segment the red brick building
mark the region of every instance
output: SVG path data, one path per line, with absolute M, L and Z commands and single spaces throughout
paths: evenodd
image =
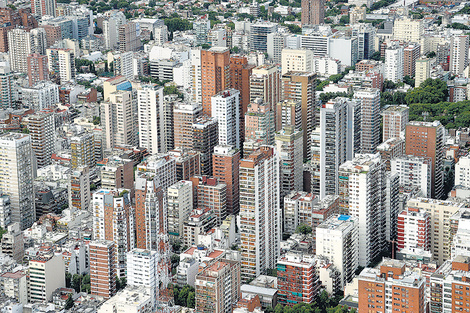
M 219 179 L 219 181 L 227 185 L 227 214 L 238 214 L 239 210 L 239 171 L 240 151 L 235 149 L 230 146 L 216 146 L 213 155 L 213 176 Z
M 209 116 L 211 116 L 211 97 L 224 90 L 230 88 L 231 84 L 230 79 L 230 52 L 228 48 L 214 47 L 209 50 L 203 50 L 201 53 L 201 68 L 202 90 L 202 100 L 203 112 Z
M 321 286 L 321 283 L 316 269 L 314 256 L 310 255 L 290 254 L 288 253 L 280 258 L 277 263 L 278 295 L 278 303 L 284 305 L 293 306 L 299 303 L 312 303 Z
M 111 298 L 116 292 L 116 273 L 115 250 L 115 244 L 111 241 L 97 241 L 89 243 L 90 263 L 90 276 L 91 294 L 101 296 L 107 299 Z

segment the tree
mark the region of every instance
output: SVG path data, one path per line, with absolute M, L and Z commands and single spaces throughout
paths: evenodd
M 72 282 L 71 286 L 77 293 L 80 292 L 81 292 L 81 290 L 82 276 L 78 274 L 74 274 L 72 277 Z
M 165 86 L 163 91 L 164 95 L 176 94 L 179 98 L 183 98 L 183 95 L 178 89 L 175 85 L 168 85 L 170 86 Z
M 235 46 L 231 48 L 231 53 L 237 54 L 238 52 L 239 54 L 239 47 L 237 46 Z
M 299 225 L 296 229 L 296 233 L 304 234 L 304 235 L 312 233 L 312 227 L 309 226 L 304 224 Z
M 68 272 L 66 272 L 65 275 L 66 288 L 70 288 L 71 287 L 71 283 L 72 275 Z
M 187 307 L 189 308 L 193 308 L 194 310 L 195 306 L 195 292 L 191 291 L 188 293 L 187 302 Z
M 469 30 L 470 28 L 470 27 L 461 23 L 459 23 L 455 22 L 447 26 L 447 28 L 450 28 L 464 30 Z
M 125 277 L 121 278 L 119 278 L 116 274 L 116 289 L 117 291 L 121 290 L 125 288 L 127 284 L 127 281 Z
M 417 103 L 422 103 L 426 104 L 433 103 L 438 103 L 446 100 L 448 95 L 447 84 L 442 80 L 427 78 L 420 86 L 408 91 L 406 95 L 405 99 L 408 104 Z
M 65 305 L 64 309 L 67 310 L 71 309 L 74 305 L 74 300 L 73 302 L 72 296 L 73 295 L 69 294 L 67 299 Z
M 7 233 L 7 230 L 2 228 L 1 226 L 0 228 L 0 240 L 1 240 L 4 234 Z
M 436 52 L 432 51 L 431 51 L 427 53 L 426 56 L 426 57 L 430 58 L 434 58 L 436 56 Z
M 405 77 L 404 75 L 403 82 L 411 86 L 412 87 L 416 86 L 415 85 L 415 80 L 410 77 L 411 76 L 406 75 Z
M 150 39 L 151 41 L 154 40 L 154 36 L 152 31 L 150 34 Z
M 381 52 L 379 51 L 375 51 L 371 56 L 370 58 L 371 60 L 380 61 L 381 57 Z
M 93 116 L 93 124 L 95 125 L 99 125 L 100 123 L 100 117 L 98 116 Z
M 168 28 L 168 30 L 171 34 L 175 31 L 183 31 L 192 29 L 192 24 L 188 20 L 182 19 L 178 17 L 175 17 L 171 18 L 167 18 L 163 21 Z
M 385 80 L 383 84 L 383 86 L 384 90 L 391 89 L 396 89 L 397 86 L 396 85 L 393 81 L 387 80 Z
M 301 34 L 302 32 L 302 31 L 301 27 L 298 26 L 294 24 L 282 24 L 287 27 L 291 33 L 297 34 Z
M 347 15 L 343 15 L 340 19 L 340 24 L 349 24 L 349 16 Z

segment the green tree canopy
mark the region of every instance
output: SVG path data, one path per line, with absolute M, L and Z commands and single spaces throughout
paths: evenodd
M 447 84 L 441 80 L 428 78 L 418 87 L 408 91 L 405 99 L 408 104 L 417 103 L 422 103 L 426 104 L 433 103 L 438 103 L 446 100 L 448 95 Z
M 299 225 L 296 229 L 296 233 L 300 233 L 306 235 L 304 234 L 308 234 L 312 233 L 312 227 L 309 226 L 304 224 Z

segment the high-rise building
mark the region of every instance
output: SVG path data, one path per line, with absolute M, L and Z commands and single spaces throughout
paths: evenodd
M 361 114 L 361 147 L 360 149 L 361 153 L 376 153 L 376 149 L 379 144 L 380 140 L 380 91 L 377 89 L 369 88 L 367 89 L 359 89 L 354 94 L 354 99 L 358 99 L 361 103 L 360 108 Z
M 279 160 L 276 150 L 270 147 L 264 146 L 240 161 L 240 218 L 242 277 L 242 281 L 247 281 L 258 276 L 270 268 L 274 268 L 280 251 L 281 229 L 281 220 L 279 188 Z
M 116 274 L 117 276 L 115 257 L 115 244 L 111 241 L 94 241 L 90 242 L 89 246 L 90 278 L 91 294 L 101 296 L 107 299 L 111 298 L 116 292 Z
M 280 191 L 281 203 L 283 203 L 283 198 L 292 191 L 300 191 L 303 187 L 303 182 L 300 178 L 303 174 L 303 162 L 302 131 L 297 130 L 292 126 L 285 126 L 283 129 L 275 134 L 275 143 L 280 161 Z
M 203 112 L 211 117 L 212 111 L 211 106 L 212 102 L 211 97 L 226 89 L 230 88 L 231 84 L 230 77 L 230 52 L 228 48 L 219 47 L 215 47 L 208 50 L 201 50 L 201 81 L 202 93 L 201 91 Z
M 131 51 L 127 52 L 116 53 L 111 56 L 113 57 L 108 60 L 108 63 L 113 62 L 113 71 L 115 76 L 123 76 L 127 79 L 130 80 L 134 79 L 134 53 Z M 152 66 L 153 62 L 150 65 L 150 74 L 151 76 L 161 80 L 167 80 L 165 79 L 172 80 L 173 78 L 172 73 L 172 69 L 169 69 L 169 71 L 162 70 L 162 71 L 155 74 L 155 70 Z M 166 76 L 168 72 L 170 72 L 169 76 Z M 161 72 L 162 74 L 162 76 L 159 76 Z
M 397 247 L 398 253 L 406 257 L 409 254 L 419 253 L 417 250 L 425 251 L 431 254 L 431 219 L 429 213 L 423 208 L 406 207 L 398 216 L 397 223 Z
M 421 48 L 420 44 L 416 43 L 409 43 L 404 49 L 404 68 L 403 75 L 406 76 L 413 77 L 415 76 L 416 66 L 416 62 L 419 57 L 421 52 Z
M 269 34 L 277 32 L 278 28 L 278 24 L 276 23 L 265 21 L 259 21 L 254 23 L 250 27 L 250 42 L 251 50 L 256 51 L 267 52 L 267 37 Z
M 358 263 L 359 251 L 358 218 L 347 215 L 335 215 L 330 217 L 322 223 L 316 229 L 316 254 L 327 257 L 335 266 L 341 274 L 341 287 L 352 281 L 355 276 L 355 272 L 360 264 Z
M 470 257 L 470 215 L 469 209 L 465 208 L 452 216 L 451 221 L 451 229 L 455 226 L 454 222 L 456 219 L 457 229 L 455 233 L 452 238 L 451 256 L 453 260 L 456 256 L 463 256 Z
M 431 192 L 432 188 L 431 183 L 432 172 L 431 159 L 428 157 L 423 157 L 406 155 L 402 155 L 395 158 L 390 161 L 391 169 L 391 174 L 397 174 L 399 178 L 399 185 L 404 191 L 408 191 L 416 189 L 420 190 L 424 197 L 431 197 Z
M 419 43 L 423 37 L 424 33 L 424 21 L 421 19 L 414 19 L 406 17 L 404 18 L 396 19 L 393 24 L 393 39 L 398 40 L 402 42 L 414 42 Z
M 263 102 L 269 104 L 273 109 L 281 99 L 281 92 L 280 69 L 278 65 L 269 64 L 265 64 L 257 67 L 252 70 L 252 74 L 250 78 L 250 102 L 253 102 L 257 98 L 261 98 Z M 247 113 L 248 107 L 248 103 L 243 108 L 243 114 Z
M 391 160 L 395 158 L 403 155 L 405 150 L 405 140 L 402 138 L 398 138 L 394 137 L 396 138 L 391 138 L 379 145 L 377 148 L 378 153 L 380 153 L 382 161 L 384 161 L 386 166 L 386 170 L 389 171 L 391 170 Z
M 393 138 L 401 137 L 401 133 L 405 131 L 407 122 L 409 121 L 409 111 L 408 107 L 404 105 L 398 106 L 390 106 L 386 109 L 382 111 L 383 121 L 382 119 L 383 129 L 383 142 L 387 141 L 388 139 Z
M 193 209 L 193 187 L 191 181 L 179 181 L 168 188 L 168 233 L 171 239 L 177 240 L 182 238 L 183 230 L 183 222 L 188 218 L 190 214 Z
M 17 262 L 22 262 L 24 255 L 24 240 L 23 234 L 20 228 L 20 223 L 12 223 L 6 228 L 7 232 L 2 235 L 0 251 L 4 254 L 9 256 Z
M 135 196 L 136 200 L 135 213 L 136 218 L 135 222 L 136 228 L 136 247 L 141 249 L 158 250 L 158 246 L 163 238 L 162 236 L 167 234 L 168 223 L 167 216 L 167 199 L 166 195 L 167 189 L 163 189 L 162 185 L 157 177 L 152 178 L 140 177 L 136 177 L 135 188 Z
M 319 197 L 307 192 L 293 191 L 284 197 L 284 211 L 283 213 L 284 219 L 283 223 L 284 227 L 284 233 L 292 234 L 296 231 L 298 226 L 305 225 L 314 229 L 330 216 L 339 212 L 339 196 L 328 196 L 319 201 Z M 315 238 L 315 231 L 312 236 Z M 315 246 L 313 251 L 315 254 Z
M 103 33 L 104 43 L 105 49 L 113 50 L 118 47 L 119 31 L 120 26 L 126 23 L 126 19 L 124 13 L 119 11 L 114 11 L 110 17 L 103 21 Z
M 311 133 L 315 126 L 314 118 L 315 110 L 315 98 L 316 78 L 316 74 L 312 72 L 292 72 L 282 75 L 282 100 L 301 101 L 302 105 L 302 115 L 303 145 L 304 149 L 303 154 L 303 158 L 305 159 L 310 157 L 310 142 L 309 138 Z
M 0 156 L 4 161 L 0 166 L 1 171 L 0 180 L 0 189 L 10 196 L 12 223 L 19 223 L 21 230 L 28 228 L 36 221 L 35 210 L 34 192 L 33 188 L 34 172 L 34 159 L 31 140 L 29 135 L 14 133 L 5 133 L 0 136 Z
M 96 163 L 95 154 L 95 145 L 94 134 L 86 132 L 82 132 L 70 138 L 71 145 L 71 149 L 72 159 L 71 157 L 72 168 L 76 168 L 80 166 L 87 166 L 91 168 L 95 167 Z
M 108 190 L 125 189 L 130 190 L 133 195 L 134 182 L 133 171 L 134 163 L 131 159 L 111 158 L 107 158 L 105 165 L 101 167 L 101 188 Z
M 199 152 L 200 156 L 201 175 L 206 176 L 212 176 L 212 172 L 213 168 L 212 163 L 212 155 L 214 151 L 214 147 L 218 144 L 218 121 L 216 117 L 211 117 L 203 116 L 198 118 L 193 125 L 193 150 Z
M 13 74 L 11 73 L 9 63 L 5 62 L 0 64 L 0 108 L 6 109 L 7 108 L 11 108 L 13 103 L 13 99 L 12 84 Z
M 201 244 L 199 236 L 205 235 L 212 229 L 216 226 L 216 219 L 213 210 L 209 208 L 203 209 L 201 208 L 193 209 L 189 217 L 183 224 L 183 230 L 182 241 L 184 246 L 189 246 L 189 247 Z
M 359 249 L 359 266 L 366 266 L 372 262 L 383 250 L 386 246 L 386 180 L 384 164 L 381 160 L 379 154 L 356 154 L 355 158 L 342 164 L 339 169 L 339 189 L 340 201 L 342 208 L 347 210 L 349 214 L 358 219 Z
M 285 101 L 278 102 L 276 106 L 276 131 L 280 130 L 286 126 L 294 126 L 296 130 L 302 130 L 302 118 L 301 101 L 295 101 L 283 100 Z
M 22 88 L 22 102 L 24 106 L 34 109 L 36 111 L 40 111 L 48 108 L 59 103 L 59 86 L 51 82 L 39 82 L 35 86 L 26 88 L 27 87 Z M 5 77 L 4 84 L 5 82 L 5 89 L 1 89 L 6 91 L 5 105 L 9 100 L 11 104 L 11 99 L 12 98 L 8 99 L 8 92 L 11 91 L 11 81 L 9 77 Z M 10 97 L 12 95 L 10 92 Z
M 8 225 L 12 224 L 11 223 L 11 207 L 10 198 L 7 194 L 3 194 L 3 192 L 0 192 L 0 227 L 5 230 L 7 229 Z
M 201 49 L 192 49 L 191 52 L 191 98 L 194 103 L 202 104 L 202 76 Z
M 240 286 L 241 286 L 240 275 L 240 262 L 226 259 L 221 259 L 214 262 L 197 274 L 195 282 L 195 313 L 214 313 L 231 312 L 238 301 L 241 297 Z
M 458 162 L 455 165 L 455 186 L 459 186 L 460 185 L 465 187 L 470 188 L 470 156 L 468 155 L 466 156 L 460 157 Z
M 430 215 L 431 233 L 431 250 L 433 259 L 439 266 L 451 257 L 451 246 L 452 246 L 450 221 L 452 216 L 453 215 L 460 210 L 465 207 L 465 204 L 456 202 L 436 200 L 428 198 L 415 198 L 409 200 L 406 205 L 408 209 L 413 208 L 419 210 L 424 209 Z
M 282 61 L 282 50 L 286 47 L 287 39 L 290 34 L 288 33 L 279 32 L 275 32 L 275 33 L 268 34 L 267 39 L 267 52 L 268 58 L 274 62 L 275 63 L 280 64 Z
M 282 76 L 288 72 L 294 71 L 299 72 L 312 72 L 314 69 L 314 59 L 313 51 L 308 49 L 282 49 Z
M 320 289 L 321 285 L 319 278 L 319 274 L 316 267 L 316 261 L 313 255 L 305 255 L 293 253 L 287 253 L 279 258 L 277 262 L 277 275 L 278 283 L 277 287 L 278 291 L 278 303 L 288 306 L 293 306 L 302 303 L 313 303 Z
M 59 79 L 61 83 L 69 82 L 74 79 L 76 74 L 75 59 L 75 53 L 73 49 L 61 48 L 50 48 L 46 50 L 48 60 L 48 64 L 51 75 Z
M 89 167 L 78 167 L 71 172 L 68 187 L 68 192 L 69 198 L 68 202 L 70 208 L 75 208 L 79 210 L 89 210 L 89 206 L 91 201 L 90 186 Z
M 429 58 L 424 57 L 417 60 L 416 59 L 415 72 L 415 87 L 419 87 L 425 80 L 431 77 L 430 74 L 431 67 Z
M 28 73 L 27 59 L 30 54 L 35 53 L 44 55 L 45 53 L 46 37 L 44 29 L 40 28 L 36 28 L 29 31 L 23 28 L 17 28 L 9 31 L 8 36 L 10 63 L 11 69 L 14 71 L 18 71 L 24 73 Z
M 106 148 L 111 149 L 117 147 L 132 146 L 136 144 L 136 136 L 135 132 L 136 128 L 134 107 L 131 91 L 117 91 L 110 94 L 109 102 L 100 103 L 102 122 L 101 124 L 105 130 L 106 138 Z
M 176 181 L 184 180 L 188 180 L 194 176 L 200 175 L 201 171 L 200 157 L 200 153 L 196 151 L 192 150 L 175 149 L 168 152 L 174 160 L 176 164 Z
M 258 98 L 251 102 L 245 115 L 245 144 L 249 141 L 253 141 L 258 142 L 262 145 L 274 145 L 275 125 L 274 112 L 272 108 L 269 104 L 262 102 L 262 99 Z M 247 155 L 245 149 L 244 150 L 245 155 Z
M 46 302 L 51 301 L 53 292 L 58 288 L 65 287 L 65 265 L 62 256 L 52 254 L 41 255 L 34 258 L 29 261 L 29 302 Z
M 240 127 L 240 91 L 233 89 L 227 89 L 211 97 L 211 116 L 217 119 L 218 123 L 218 143 L 221 145 L 229 145 L 239 149 L 241 148 Z
M 217 178 L 210 178 L 203 176 L 196 176 L 191 178 L 191 180 L 195 194 L 194 195 L 197 204 L 196 207 L 203 209 L 210 209 L 216 220 L 214 226 L 216 227 L 220 226 L 227 215 L 226 206 L 226 199 L 227 185 L 223 183 L 219 182 Z
M 182 103 L 175 105 L 173 112 L 174 126 L 174 144 L 175 148 L 188 149 L 192 149 L 193 143 L 193 131 L 192 127 L 198 118 L 202 115 L 203 109 L 201 106 L 195 103 L 189 104 L 185 104 Z
M 127 284 L 131 286 L 143 286 L 151 289 L 151 295 L 153 298 L 153 302 L 156 302 L 157 288 L 159 288 L 158 265 L 159 256 L 157 251 L 135 248 L 127 253 L 127 277 L 126 275 Z
M 43 167 L 50 164 L 52 160 L 51 159 L 52 153 L 54 152 L 55 142 L 55 123 L 54 114 L 50 112 L 41 112 L 41 111 L 33 115 L 27 117 L 27 125 L 31 138 L 32 148 L 35 155 L 38 167 Z
M 429 305 L 431 313 L 436 313 L 445 312 L 445 313 L 465 311 L 466 307 L 470 305 L 468 297 L 466 297 L 466 288 L 470 289 L 470 285 L 467 278 L 470 273 L 470 267 L 469 269 L 470 259 L 468 256 L 463 256 L 459 255 L 451 260 L 447 260 L 443 265 L 439 267 L 435 273 L 431 275 L 430 280 L 432 297 L 430 297 Z
M 384 79 L 389 80 L 395 83 L 402 82 L 404 75 L 403 68 L 404 70 L 404 48 L 398 42 L 393 42 L 393 44 L 389 46 L 385 49 L 385 68 Z
M 166 149 L 165 138 L 168 136 L 173 136 L 173 134 L 166 134 L 163 92 L 163 88 L 149 85 L 145 85 L 137 90 L 138 112 L 139 138 L 139 146 L 147 149 L 150 154 L 159 153 L 167 153 Z
M 320 108 L 319 147 L 319 164 L 321 165 L 319 169 L 319 195 L 321 199 L 328 195 L 338 194 L 338 168 L 347 160 L 351 160 L 360 148 L 360 116 L 359 103 L 356 101 L 349 101 L 345 98 L 337 98 L 326 103 Z
M 468 57 L 469 43 L 469 35 L 461 35 L 459 36 L 454 36 L 450 38 L 451 43 L 450 44 L 451 48 L 450 57 L 450 64 L 449 69 L 453 74 L 458 75 L 462 73 L 465 70 L 469 63 Z
M 353 27 L 351 35 L 358 38 L 358 60 L 365 60 L 369 59 L 375 51 L 375 47 L 376 28 L 370 24 L 364 23 L 359 23 Z M 351 20 L 350 23 L 352 25 L 357 23 L 354 22 L 355 14 L 353 13 L 357 12 L 355 16 L 360 16 L 364 14 L 363 18 L 359 18 L 364 20 L 366 12 L 366 8 L 357 6 L 357 7 L 352 9 L 349 15 Z
M 26 273 L 20 270 L 16 270 L 18 271 L 5 272 L 0 276 L 3 282 L 2 285 L 4 293 L 7 297 L 16 299 L 19 303 L 24 305 L 28 303 L 28 282 Z
M 384 312 L 396 312 L 405 310 L 411 312 L 422 313 L 426 312 L 425 296 L 426 290 L 426 279 L 415 271 L 406 271 L 405 262 L 391 259 L 384 259 L 378 268 L 365 268 L 358 277 L 358 311 L 375 313 Z M 385 299 L 391 299 L 388 303 Z
M 301 17 L 301 21 L 302 25 L 318 25 L 324 23 L 325 13 L 325 4 L 324 0 L 302 0 L 301 4 L 302 12 Z
M 247 107 L 250 101 L 250 79 L 254 66 L 249 64 L 247 59 L 245 56 L 233 55 L 230 58 L 230 70 L 231 88 L 240 91 L 240 117 L 243 117 L 243 113 L 242 109 Z
M 405 154 L 409 155 L 425 157 L 431 158 L 431 187 L 431 198 L 435 198 L 440 199 L 443 195 L 443 170 L 444 148 L 444 128 L 438 120 L 433 122 L 410 122 L 406 127 L 406 139 Z
M 49 75 L 48 60 L 47 56 L 35 53 L 29 55 L 27 59 L 28 74 L 29 86 L 31 87 L 37 83 L 41 81 L 49 80 Z
M 193 24 L 193 28 L 196 34 L 196 45 L 200 45 L 208 43 L 207 42 L 208 34 L 211 27 L 210 20 L 204 16 L 199 19 L 195 20 Z
M 227 199 L 227 215 L 236 215 L 239 211 L 239 169 L 240 151 L 230 146 L 225 146 L 219 145 L 214 148 L 213 159 L 213 169 L 212 173 L 221 183 L 225 183 L 227 187 L 226 197 Z
M 165 192 L 169 187 L 178 181 L 176 171 L 177 173 L 177 161 L 172 155 L 168 154 L 154 154 L 149 156 L 141 163 L 137 166 L 136 177 L 139 176 L 145 175 L 148 173 L 152 176 L 158 177 L 159 183 L 162 187 Z M 190 178 L 186 179 L 182 178 L 181 180 L 187 180 Z
M 102 189 L 94 192 L 91 205 L 93 212 L 93 236 L 94 240 L 108 240 L 113 242 L 115 246 L 115 264 L 116 274 L 120 277 L 124 277 L 126 272 L 126 253 L 134 247 L 134 213 L 131 205 L 129 192 L 125 189 L 120 192 Z
M 31 0 L 31 12 L 33 15 L 42 17 L 43 16 L 51 16 L 55 17 L 56 15 L 56 1 L 54 0 Z
M 137 51 L 141 48 L 141 44 L 140 39 L 138 35 L 137 23 L 131 23 L 127 23 L 119 26 L 118 34 L 119 44 L 119 49 L 120 53 L 132 51 Z

